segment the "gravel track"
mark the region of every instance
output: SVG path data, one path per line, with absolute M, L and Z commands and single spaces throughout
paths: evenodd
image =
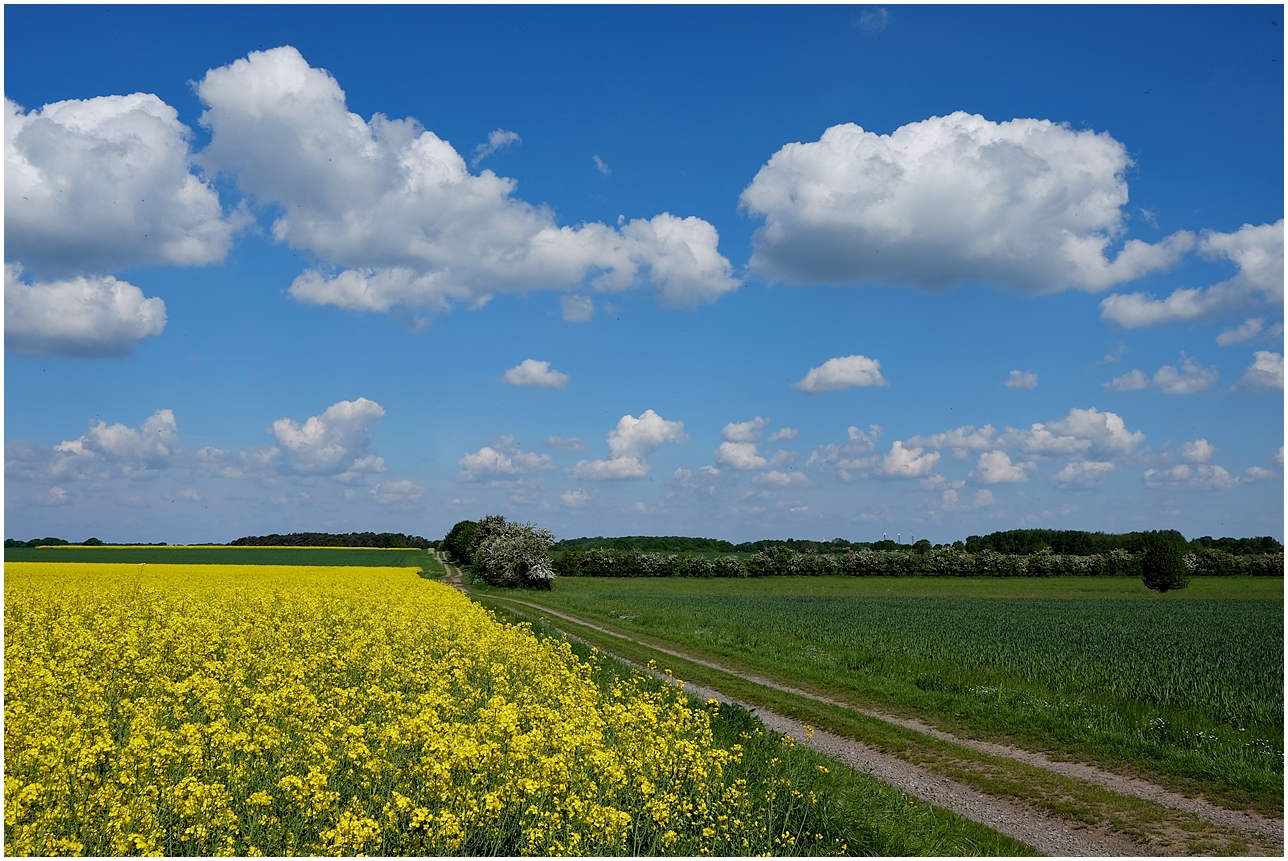
M 866 774 L 870 774 L 914 797 L 963 816 L 1023 842 L 1050 856 L 1130 856 L 1172 854 L 1183 847 L 1183 840 L 1170 847 L 1146 845 L 1108 829 L 1058 819 L 1029 806 L 997 798 L 862 743 L 817 728 L 809 732 L 802 723 L 749 703 L 740 702 L 716 690 L 686 682 L 684 689 L 701 697 L 739 705 L 755 713 L 766 726 Z M 1213 824 L 1254 834 L 1270 841 L 1282 856 L 1284 823 L 1252 812 L 1227 810 L 1202 799 L 1180 795 L 1142 779 L 1116 774 L 1089 764 L 1053 760 L 1040 753 L 1002 744 L 960 738 L 914 719 L 900 718 L 861 708 L 670 649 L 639 641 L 578 617 L 515 598 L 490 596 L 537 610 L 556 617 L 700 665 L 737 676 L 760 685 L 843 708 L 989 754 L 1011 759 L 1186 812 Z M 447 582 L 464 592 L 459 569 L 439 557 L 448 573 Z

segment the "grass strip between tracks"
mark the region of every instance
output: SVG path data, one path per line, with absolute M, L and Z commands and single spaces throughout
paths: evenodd
M 731 697 L 857 741 L 950 778 L 986 794 L 1024 804 L 1064 820 L 1092 827 L 1104 827 L 1158 847 L 1182 847 L 1183 854 L 1260 855 L 1276 847 L 1249 842 L 1255 836 L 1207 822 L 1192 814 L 1008 758 L 985 753 L 840 707 L 762 685 L 730 673 L 670 655 L 651 647 L 670 648 L 670 644 L 632 633 L 615 636 L 501 597 L 471 590 L 471 597 L 487 606 L 502 608 L 512 614 L 537 618 L 595 645 L 613 655 L 642 665 L 652 660 L 684 679 L 716 689 Z M 600 628 L 613 629 L 596 620 Z

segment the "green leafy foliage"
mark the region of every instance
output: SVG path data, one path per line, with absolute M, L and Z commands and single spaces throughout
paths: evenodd
M 1161 592 L 1186 588 L 1189 582 L 1189 575 L 1181 545 L 1169 541 L 1159 540 L 1150 546 L 1143 555 L 1141 567 L 1143 583 L 1149 588 Z
M 406 548 L 431 549 L 435 544 L 422 537 L 397 533 L 377 533 L 369 532 L 340 534 L 306 532 L 286 534 L 271 534 L 264 536 L 248 536 L 229 542 L 229 546 L 284 546 L 307 547 L 356 547 L 389 549 Z
M 473 521 L 466 520 L 456 523 L 440 543 L 441 549 L 445 550 L 456 562 L 462 565 L 470 565 L 471 557 L 471 550 L 478 524 Z

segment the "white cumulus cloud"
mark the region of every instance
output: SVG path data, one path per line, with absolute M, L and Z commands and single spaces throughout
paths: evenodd
M 86 433 L 76 439 L 63 441 L 49 449 L 20 440 L 6 442 L 5 471 L 7 476 L 41 479 L 106 480 L 116 476 L 132 478 L 151 478 L 174 463 L 179 454 L 177 423 L 172 409 L 159 409 L 136 429 L 122 423 L 108 424 L 101 420 L 91 420 Z
M 1217 448 L 1202 438 L 1182 444 L 1180 451 L 1181 456 L 1184 460 L 1194 463 L 1206 463 L 1210 461 Z
M 560 300 L 563 319 L 570 322 L 586 322 L 593 318 L 594 304 L 591 297 L 579 295 L 564 295 Z
M 567 374 L 551 369 L 549 361 L 537 361 L 529 358 L 514 367 L 507 370 L 500 381 L 509 385 L 523 386 L 546 387 L 561 389 L 567 384 L 570 378 Z
M 729 423 L 722 429 L 721 438 L 727 442 L 740 443 L 754 442 L 760 438 L 761 431 L 769 422 L 768 418 L 758 416 L 749 421 L 738 423 Z
M 475 147 L 474 154 L 471 164 L 475 168 L 484 159 L 494 153 L 520 143 L 522 139 L 517 133 L 501 129 L 497 129 L 490 133 L 487 141 Z
M 1231 474 L 1223 467 L 1203 463 L 1192 467 L 1187 464 L 1179 464 L 1167 469 L 1149 469 L 1144 472 L 1144 481 L 1147 486 L 1153 488 L 1204 491 L 1225 490 L 1273 477 L 1275 474 L 1260 467 L 1251 467 L 1241 476 Z
M 1210 259 L 1228 259 L 1238 267 L 1238 273 L 1232 278 L 1207 288 L 1180 288 L 1162 300 L 1140 293 L 1110 295 L 1100 305 L 1102 318 L 1127 328 L 1133 328 L 1166 322 L 1206 318 L 1249 303 L 1282 307 L 1284 280 L 1284 223 L 1281 219 L 1274 224 L 1244 225 L 1234 233 L 1203 232 L 1198 243 L 1199 253 Z
M 1103 387 L 1112 391 L 1129 391 L 1142 389 L 1148 387 L 1149 379 L 1140 369 L 1134 369 L 1129 372 L 1104 383 Z
M 608 437 L 608 443 L 612 458 L 605 460 L 581 460 L 568 472 L 572 477 L 589 480 L 610 480 L 642 478 L 651 470 L 645 459 L 665 442 L 685 443 L 689 438 L 682 421 L 667 421 L 650 408 L 637 418 L 630 415 L 623 416 Z
M 590 494 L 581 489 L 577 489 L 564 492 L 561 496 L 561 500 L 566 507 L 573 508 L 580 508 L 585 506 L 590 500 Z
M 526 474 L 555 468 L 556 464 L 549 455 L 523 451 L 512 436 L 507 435 L 490 445 L 483 446 L 476 452 L 465 454 L 458 463 L 460 471 L 456 477 L 459 482 L 473 482 L 485 479 L 507 479 Z
M 407 479 L 377 483 L 368 493 L 376 504 L 387 505 L 411 506 L 420 500 L 424 491 L 415 483 Z
M 1022 372 L 1018 370 L 1012 370 L 1004 384 L 1007 388 L 1023 390 L 1027 390 L 1035 388 L 1038 383 L 1038 378 L 1037 374 L 1030 371 Z
M 799 435 L 800 430 L 788 427 L 784 427 L 773 433 L 766 439 L 771 442 L 786 441 L 794 439 Z
M 1207 389 L 1217 382 L 1218 374 L 1215 368 L 1205 367 L 1193 358 L 1182 355 L 1181 367 L 1166 365 L 1162 366 L 1153 377 L 1153 384 L 1167 394 L 1191 394 Z
M 963 460 L 968 458 L 970 450 L 978 450 L 993 447 L 996 430 L 990 423 L 977 429 L 974 425 L 966 425 L 949 431 L 931 435 L 915 435 L 906 442 L 910 445 L 936 449 L 951 448 L 956 459 Z
M 1032 462 L 1012 463 L 1010 458 L 1002 449 L 981 453 L 975 470 L 969 474 L 969 478 L 981 484 L 1013 483 L 1027 481 L 1029 472 L 1037 466 Z
M 91 358 L 128 356 L 142 339 L 162 333 L 167 321 L 164 302 L 159 298 L 147 298 L 138 287 L 110 276 L 79 276 L 57 281 L 26 283 L 21 280 L 21 265 L 6 263 L 4 269 L 5 315 L 5 347 L 17 353 Z
M 1246 368 L 1239 385 L 1256 388 L 1273 389 L 1284 389 L 1284 362 L 1282 354 L 1270 351 L 1254 351 L 1254 362 Z
M 1216 343 L 1221 346 L 1228 346 L 1249 340 L 1261 332 L 1264 325 L 1264 318 L 1257 317 L 1248 319 L 1242 324 L 1235 328 L 1223 331 L 1215 337 Z
M 938 452 L 923 453 L 923 449 L 919 447 L 905 447 L 902 441 L 894 441 L 889 452 L 883 456 L 872 458 L 868 467 L 875 476 L 883 478 L 902 479 L 931 475 L 941 456 Z
M 288 417 L 273 422 L 271 428 L 289 469 L 295 473 L 337 475 L 351 468 L 355 460 L 363 456 L 371 441 L 370 426 L 385 415 L 384 407 L 375 402 L 361 397 L 354 401 L 341 401 L 327 408 L 322 414 L 310 417 L 301 425 Z
M 874 449 L 882 433 L 881 427 L 873 424 L 866 433 L 855 426 L 850 426 L 847 431 L 847 441 L 840 445 L 832 444 L 821 446 L 814 451 L 807 462 L 807 467 L 817 464 L 822 468 L 835 473 L 843 480 L 848 481 L 850 477 L 850 472 L 864 469 L 868 463 L 868 456 Z
M 147 264 L 201 265 L 224 259 L 241 218 L 225 219 L 215 189 L 192 172 L 189 129 L 179 121 L 175 109 L 149 93 L 56 102 L 28 112 L 5 98 L 5 261 L 20 263 L 43 278 L 99 274 Z
M 844 357 L 833 358 L 816 368 L 811 368 L 804 378 L 793 385 L 797 389 L 810 394 L 852 387 L 875 386 L 885 386 L 889 385 L 880 372 L 880 362 L 858 354 Z
M 1134 453 L 1145 440 L 1144 432 L 1127 430 L 1123 419 L 1115 413 L 1099 411 L 1095 408 L 1083 409 L 1075 408 L 1065 417 L 1054 421 L 1033 423 L 1028 429 L 1008 428 L 998 439 L 999 445 L 1016 449 L 1023 454 L 1031 456 L 1054 457 L 1094 453 L 1109 457 L 1124 456 Z
M 796 282 L 885 281 L 936 289 L 971 280 L 989 281 L 1033 294 L 1073 287 L 1095 291 L 1169 267 L 1194 244 L 1194 234 L 1179 232 L 1155 245 L 1129 239 L 1111 262 L 1105 254 L 1123 233 L 1128 192 L 1124 174 L 1132 163 L 1124 146 L 1105 132 L 1076 131 L 1057 123 L 1029 118 L 996 123 L 981 116 L 961 112 L 904 125 L 888 135 L 877 135 L 851 123 L 830 127 L 817 142 L 786 144 L 763 166 L 739 198 L 750 215 L 764 215 L 766 224 L 756 232 L 751 267 L 763 274 Z
M 689 305 L 713 300 L 739 286 L 728 260 L 717 252 L 717 230 L 703 219 L 662 214 L 612 227 L 599 223 L 559 227 L 551 210 L 515 198 L 516 183 L 487 170 L 471 175 L 462 156 L 448 143 L 413 120 L 373 115 L 369 121 L 349 111 L 343 90 L 326 71 L 311 67 L 294 47 L 283 47 L 257 53 L 207 73 L 196 89 L 207 108 L 200 119 L 212 139 L 200 158 L 205 167 L 232 175 L 243 192 L 283 210 L 271 228 L 275 240 L 317 255 L 327 266 L 307 270 L 290 286 L 291 295 L 303 302 L 382 312 L 397 304 L 433 309 L 459 302 L 476 304 L 496 292 L 536 289 L 622 291 L 650 280 L 664 306 Z
M 717 462 L 736 470 L 760 470 L 768 467 L 768 461 L 757 453 L 757 447 L 755 443 L 745 442 L 726 442 L 721 443 L 716 452 Z
M 1087 490 L 1100 486 L 1108 475 L 1116 469 L 1116 465 L 1112 462 L 1106 461 L 1071 461 L 1060 470 L 1051 476 L 1051 480 L 1058 488 L 1066 490 Z

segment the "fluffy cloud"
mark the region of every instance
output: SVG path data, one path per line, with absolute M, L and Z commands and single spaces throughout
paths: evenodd
M 486 170 L 474 176 L 456 149 L 411 119 L 399 120 L 376 114 L 368 121 L 349 111 L 341 87 L 327 72 L 311 67 L 293 47 L 262 51 L 207 73 L 196 89 L 207 108 L 200 121 L 212 134 L 201 163 L 234 176 L 241 190 L 283 210 L 271 229 L 276 240 L 311 252 L 341 272 L 313 268 L 297 278 L 289 290 L 298 301 L 362 310 L 386 310 L 397 304 L 433 308 L 457 301 L 478 303 L 494 292 L 535 289 L 618 291 L 638 286 L 646 269 L 662 304 L 672 306 L 711 301 L 739 286 L 728 261 L 717 252 L 717 231 L 706 221 L 663 213 L 650 220 L 636 219 L 616 228 L 599 223 L 559 228 L 551 211 L 514 198 L 516 183 Z
M 27 113 L 5 98 L 5 262 L 19 262 L 42 277 L 63 277 L 109 272 L 146 264 L 200 265 L 224 259 L 240 219 L 225 220 L 216 191 L 191 172 L 190 132 L 178 119 L 176 110 L 151 94 L 138 94 L 56 102 Z
M 771 434 L 767 439 L 770 442 L 786 441 L 794 439 L 799 435 L 800 430 L 788 427 L 784 427 Z
M 1038 383 L 1038 378 L 1035 372 L 1022 372 L 1018 370 L 1012 370 L 1004 384 L 1007 388 L 1023 390 L 1027 390 L 1035 388 Z
M 521 138 L 516 132 L 498 129 L 490 133 L 487 141 L 476 146 L 471 164 L 475 168 L 485 158 L 496 152 L 522 142 Z
M 613 456 L 607 460 L 581 460 L 568 472 L 572 477 L 589 480 L 612 480 L 641 478 L 647 475 L 650 468 L 645 459 L 664 442 L 685 442 L 689 438 L 681 421 L 667 421 L 650 409 L 637 418 L 629 415 L 623 416 L 608 437 L 609 448 Z
M 593 317 L 594 307 L 593 299 L 589 297 L 580 295 L 567 295 L 560 298 L 563 320 L 571 322 L 587 322 Z
M 354 401 L 341 401 L 331 406 L 322 414 L 308 418 L 302 425 L 289 418 L 282 418 L 272 424 L 271 429 L 285 458 L 287 467 L 294 473 L 336 475 L 352 468 L 355 460 L 362 457 L 371 442 L 370 426 L 385 415 L 385 409 L 376 402 L 361 397 Z
M 1031 462 L 1012 463 L 1009 456 L 1001 449 L 980 454 L 976 469 L 969 474 L 969 478 L 981 484 L 1013 483 L 1027 481 L 1029 472 L 1035 468 L 1035 464 Z
M 895 441 L 887 455 L 871 458 L 868 467 L 874 475 L 881 478 L 903 479 L 931 475 L 941 456 L 937 452 L 923 453 L 923 449 L 918 447 L 906 448 L 903 442 Z
M 1254 361 L 1245 371 L 1239 385 L 1256 388 L 1275 389 L 1284 389 L 1284 362 L 1282 354 L 1269 351 L 1255 351 L 1254 356 Z
M 880 373 L 880 362 L 861 355 L 852 355 L 828 360 L 821 366 L 810 370 L 804 378 L 793 385 L 797 389 L 810 394 L 858 386 L 888 386 L 887 382 Z
M 484 446 L 476 452 L 464 455 L 458 463 L 460 471 L 456 477 L 456 481 L 473 482 L 488 479 L 506 479 L 525 474 L 555 468 L 556 464 L 550 455 L 525 452 L 515 442 L 513 436 L 502 436 L 494 445 Z
M 993 447 L 996 431 L 991 424 L 977 429 L 974 425 L 966 425 L 953 430 L 937 434 L 913 436 L 907 441 L 909 445 L 938 449 L 951 448 L 956 459 L 961 460 L 967 459 L 969 450 L 977 450 Z
M 1181 288 L 1162 300 L 1140 293 L 1110 295 L 1100 305 L 1102 318 L 1127 328 L 1133 328 L 1172 321 L 1206 318 L 1246 304 L 1265 304 L 1282 306 L 1284 279 L 1284 223 L 1281 218 L 1277 223 L 1256 226 L 1247 224 L 1234 233 L 1203 232 L 1198 244 L 1199 253 L 1209 259 L 1228 259 L 1238 267 L 1238 273 L 1232 278 L 1207 288 Z
M 567 491 L 560 495 L 561 500 L 566 507 L 573 508 L 580 508 L 585 506 L 590 500 L 590 495 L 585 491 L 581 489 Z
M 569 375 L 551 369 L 549 361 L 538 361 L 531 359 L 525 359 L 522 363 L 506 371 L 500 381 L 509 385 L 543 387 L 562 389 L 570 379 Z
M 1085 409 L 1073 408 L 1065 418 L 1045 423 L 1033 423 L 1028 430 L 1009 428 L 997 439 L 1001 446 L 1014 448 L 1024 454 L 1032 456 L 1064 456 L 1094 453 L 1111 457 L 1131 455 L 1144 442 L 1145 436 L 1141 431 L 1131 432 L 1126 429 L 1124 420 L 1113 412 L 1101 412 L 1094 408 Z
M 377 484 L 368 492 L 375 504 L 408 506 L 413 505 L 421 499 L 424 491 L 411 480 L 403 479 L 398 481 L 381 482 Z
M 753 442 L 759 439 L 761 430 L 768 424 L 769 419 L 757 416 L 753 420 L 739 423 L 729 423 L 722 429 L 721 436 L 722 440 L 735 443 L 744 443 Z
M 830 127 L 817 142 L 786 144 L 763 166 L 739 199 L 750 215 L 764 215 L 766 224 L 757 231 L 751 266 L 761 273 L 791 281 L 836 283 L 869 280 L 911 284 L 935 290 L 970 280 L 986 280 L 1033 294 L 1071 287 L 1096 291 L 1170 266 L 1195 243 L 1192 233 L 1180 232 L 1155 245 L 1129 239 L 1111 263 L 1104 254 L 1123 232 L 1123 208 L 1129 199 L 1124 173 L 1132 163 L 1124 147 L 1106 133 L 1075 131 L 1056 123 L 1027 118 L 998 123 L 960 112 L 902 126 L 889 135 L 876 135 L 851 123 Z
M 1264 324 L 1264 318 L 1248 318 L 1243 324 L 1235 328 L 1223 331 L 1216 336 L 1216 343 L 1221 346 L 1227 346 L 1249 340 L 1261 332 Z
M 1217 448 L 1203 438 L 1182 444 L 1180 451 L 1181 456 L 1184 460 L 1194 463 L 1206 463 L 1210 461 Z
M 1231 489 L 1241 485 L 1271 478 L 1275 474 L 1260 467 L 1251 467 L 1241 476 L 1231 475 L 1224 467 L 1205 464 L 1199 464 L 1193 467 L 1187 464 L 1180 464 L 1164 470 L 1149 469 L 1144 472 L 1144 481 L 1147 486 L 1153 488 L 1205 491 Z
M 758 470 L 767 468 L 769 464 L 767 460 L 758 454 L 756 444 L 748 442 L 726 442 L 721 443 L 716 452 L 718 462 L 733 469 L 740 470 Z
M 132 478 L 151 478 L 175 462 L 179 454 L 177 425 L 173 411 L 161 408 L 135 429 L 118 422 L 110 425 L 100 420 L 89 421 L 88 431 L 77 439 L 62 441 L 51 449 L 22 440 L 10 440 L 5 446 L 5 472 L 7 477 L 65 480 L 107 480 L 117 476 Z
M 147 298 L 138 287 L 110 276 L 81 276 L 59 281 L 27 284 L 20 280 L 22 266 L 6 263 L 4 270 L 5 314 L 5 347 L 18 353 L 92 358 L 128 356 L 141 339 L 161 334 L 167 320 L 164 302 L 158 298 Z
M 850 426 L 847 431 L 848 441 L 841 445 L 824 445 L 814 451 L 807 462 L 807 466 L 819 465 L 823 469 L 834 472 L 843 480 L 850 480 L 850 471 L 856 471 L 865 468 L 869 461 L 867 455 L 874 450 L 882 432 L 881 426 L 873 424 L 866 433 L 855 426 Z
M 1153 378 L 1153 384 L 1167 394 L 1192 394 L 1208 388 L 1215 384 L 1218 378 L 1218 372 L 1213 368 L 1205 368 L 1192 358 L 1183 356 L 1180 370 L 1175 366 L 1165 365 L 1156 372 Z
M 1117 468 L 1114 463 L 1106 461 L 1071 461 L 1060 470 L 1051 476 L 1051 482 L 1061 489 L 1068 490 L 1087 490 L 1101 485 L 1109 473 L 1113 472 Z
M 1101 385 L 1105 388 L 1114 391 L 1130 391 L 1146 388 L 1149 384 L 1149 380 L 1141 370 L 1134 369 Z
M 796 457 L 793 453 L 779 450 L 772 458 L 767 459 L 758 453 L 756 441 L 760 439 L 762 430 L 768 423 L 770 419 L 758 416 L 748 422 L 729 423 L 722 429 L 721 436 L 723 441 L 715 452 L 718 462 L 735 470 L 765 470 L 793 461 Z M 772 441 L 796 436 L 795 430 L 785 437 L 781 431 L 771 436 Z
M 371 455 L 360 458 L 356 458 L 347 470 L 331 477 L 342 484 L 359 484 L 363 482 L 367 474 L 378 473 L 383 473 L 388 470 L 382 457 Z

